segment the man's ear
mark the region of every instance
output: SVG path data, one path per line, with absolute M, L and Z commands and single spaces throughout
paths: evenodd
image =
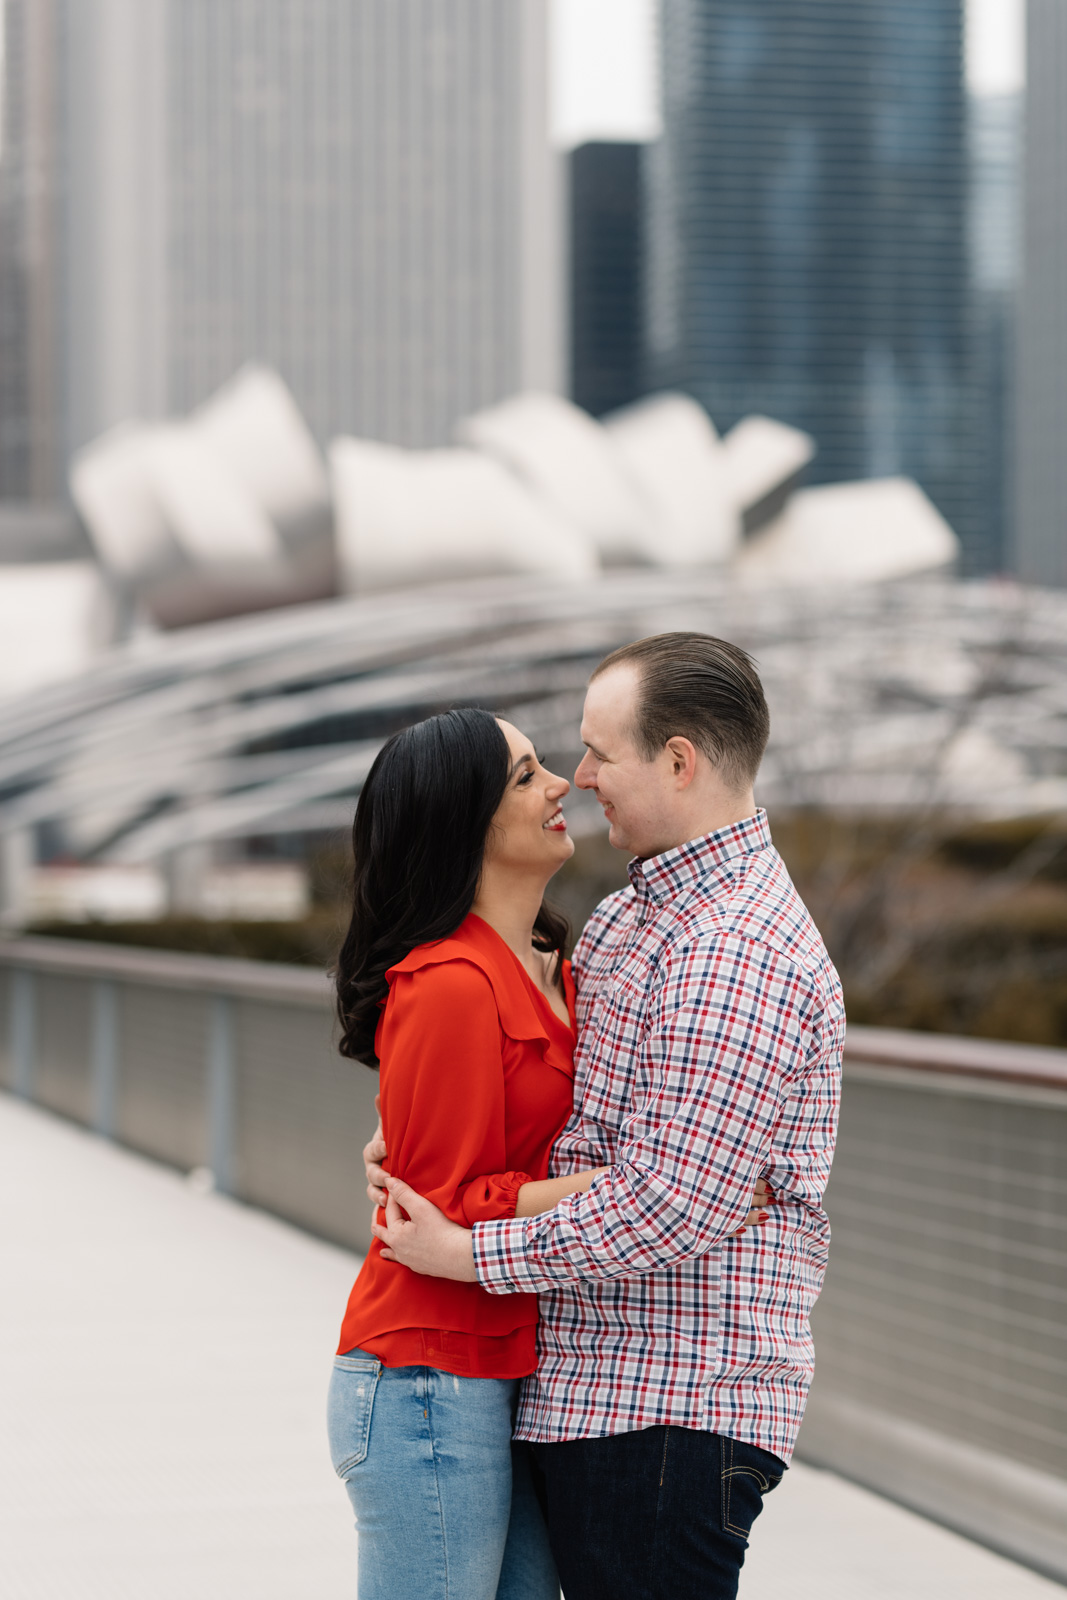
M 696 775 L 697 767 L 697 751 L 692 742 L 682 736 L 674 736 L 667 741 L 665 747 L 672 764 L 672 770 L 676 785 L 680 789 L 685 789 L 691 784 Z

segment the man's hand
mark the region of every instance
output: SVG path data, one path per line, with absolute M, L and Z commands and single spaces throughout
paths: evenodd
M 399 1262 L 419 1274 L 467 1282 L 476 1282 L 471 1232 L 449 1221 L 439 1209 L 399 1179 L 383 1173 L 388 1196 L 386 1204 L 386 1225 L 372 1223 L 372 1231 L 383 1244 L 382 1257 L 387 1260 Z

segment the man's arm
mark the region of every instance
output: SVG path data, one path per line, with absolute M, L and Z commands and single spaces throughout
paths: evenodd
M 806 1058 L 803 1016 L 810 1001 L 808 985 L 792 964 L 753 940 L 730 935 L 696 950 L 680 951 L 658 1001 L 650 1035 L 642 1047 L 645 1069 L 634 1108 L 620 1131 L 616 1163 L 586 1194 L 565 1200 L 545 1217 L 477 1224 L 472 1241 L 477 1281 L 492 1292 L 543 1291 L 567 1282 L 639 1276 L 706 1253 L 742 1226 L 757 1178 L 768 1169 L 783 1100 Z
M 382 1243 L 381 1258 L 403 1264 L 419 1274 L 471 1282 L 477 1281 L 471 1230 L 451 1222 L 438 1208 L 402 1181 L 381 1170 L 381 1206 L 386 1212 L 386 1225 L 372 1222 L 372 1231 Z M 767 1183 L 761 1179 L 756 1186 L 751 1206 L 737 1235 L 766 1223 L 769 1215 L 764 1207 L 774 1200 Z

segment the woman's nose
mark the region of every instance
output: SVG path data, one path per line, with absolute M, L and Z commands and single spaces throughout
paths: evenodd
M 549 798 L 562 799 L 569 791 L 571 785 L 568 780 L 558 775 L 549 774 L 549 782 L 546 788 L 546 793 Z

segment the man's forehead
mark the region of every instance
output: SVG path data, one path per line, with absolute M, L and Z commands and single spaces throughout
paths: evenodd
M 631 721 L 638 676 L 633 667 L 626 663 L 620 663 L 592 681 L 587 688 L 583 716 L 583 727 L 625 728 Z

